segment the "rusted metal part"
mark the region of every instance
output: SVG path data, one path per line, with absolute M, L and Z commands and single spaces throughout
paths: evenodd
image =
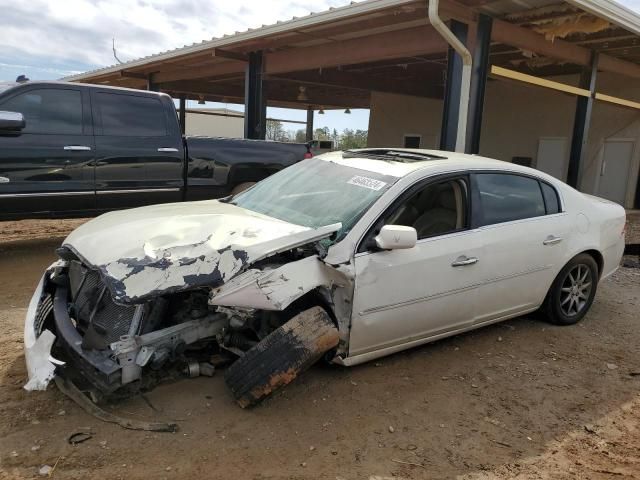
M 96 405 L 87 397 L 69 380 L 56 375 L 55 382 L 59 390 L 71 399 L 86 412 L 98 419 L 105 422 L 117 424 L 126 429 L 137 430 L 163 432 L 176 432 L 179 426 L 175 423 L 149 422 L 127 419 L 106 411 L 100 408 Z

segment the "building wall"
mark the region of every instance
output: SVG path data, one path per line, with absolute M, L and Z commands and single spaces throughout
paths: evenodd
M 565 138 L 567 143 L 565 163 L 568 163 L 576 101 L 575 97 L 551 90 L 503 80 L 490 80 L 487 85 L 480 151 L 481 155 L 509 161 L 514 157 L 530 157 L 535 167 L 540 138 Z M 419 134 L 423 136 L 422 148 L 437 148 L 442 114 L 443 102 L 439 100 L 375 92 L 372 96 L 369 126 L 369 146 L 402 146 L 404 134 Z M 640 162 L 640 112 L 596 101 L 593 109 L 589 140 L 584 160 L 581 190 L 590 193 L 597 193 L 602 163 L 602 155 L 605 140 L 618 139 L 631 139 L 636 143 L 627 188 L 625 207 L 633 206 Z M 622 77 L 600 73 L 598 80 L 598 91 L 612 95 L 635 100 L 640 96 L 640 87 Z M 577 76 L 554 79 L 567 84 L 577 84 Z
M 240 116 L 231 117 L 207 115 L 189 112 L 186 113 L 186 134 L 197 136 L 210 136 L 234 138 L 243 138 L 244 134 L 244 119 L 241 112 L 237 112 L 223 109 L 205 109 L 209 112 L 235 114 Z

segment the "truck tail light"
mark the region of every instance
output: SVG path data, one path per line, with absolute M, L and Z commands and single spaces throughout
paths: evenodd
M 309 152 L 308 152 L 304 154 L 304 159 L 308 159 L 313 158 L 313 153 Z

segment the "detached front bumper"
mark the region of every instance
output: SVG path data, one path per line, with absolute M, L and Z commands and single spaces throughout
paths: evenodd
M 50 266 L 41 278 L 29 303 L 25 319 L 24 332 L 24 349 L 28 378 L 28 382 L 23 386 L 27 391 L 45 390 L 50 381 L 54 378 L 57 366 L 65 365 L 62 361 L 55 359 L 50 353 L 56 337 L 50 330 L 43 330 L 44 323 L 52 308 L 51 298 L 45 291 L 45 285 L 48 281 L 49 276 L 61 262 L 56 262 Z

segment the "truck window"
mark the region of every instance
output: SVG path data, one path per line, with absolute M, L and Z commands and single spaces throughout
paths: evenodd
M 101 122 L 103 135 L 118 136 L 158 137 L 167 135 L 167 128 L 165 111 L 160 100 L 156 98 L 100 92 L 96 96 L 98 110 Z
M 21 131 L 26 134 L 53 134 L 82 135 L 82 100 L 80 91 L 69 89 L 40 89 L 30 90 L 9 99 L 0 105 L 1 110 L 23 113 L 26 121 L 26 128 Z

